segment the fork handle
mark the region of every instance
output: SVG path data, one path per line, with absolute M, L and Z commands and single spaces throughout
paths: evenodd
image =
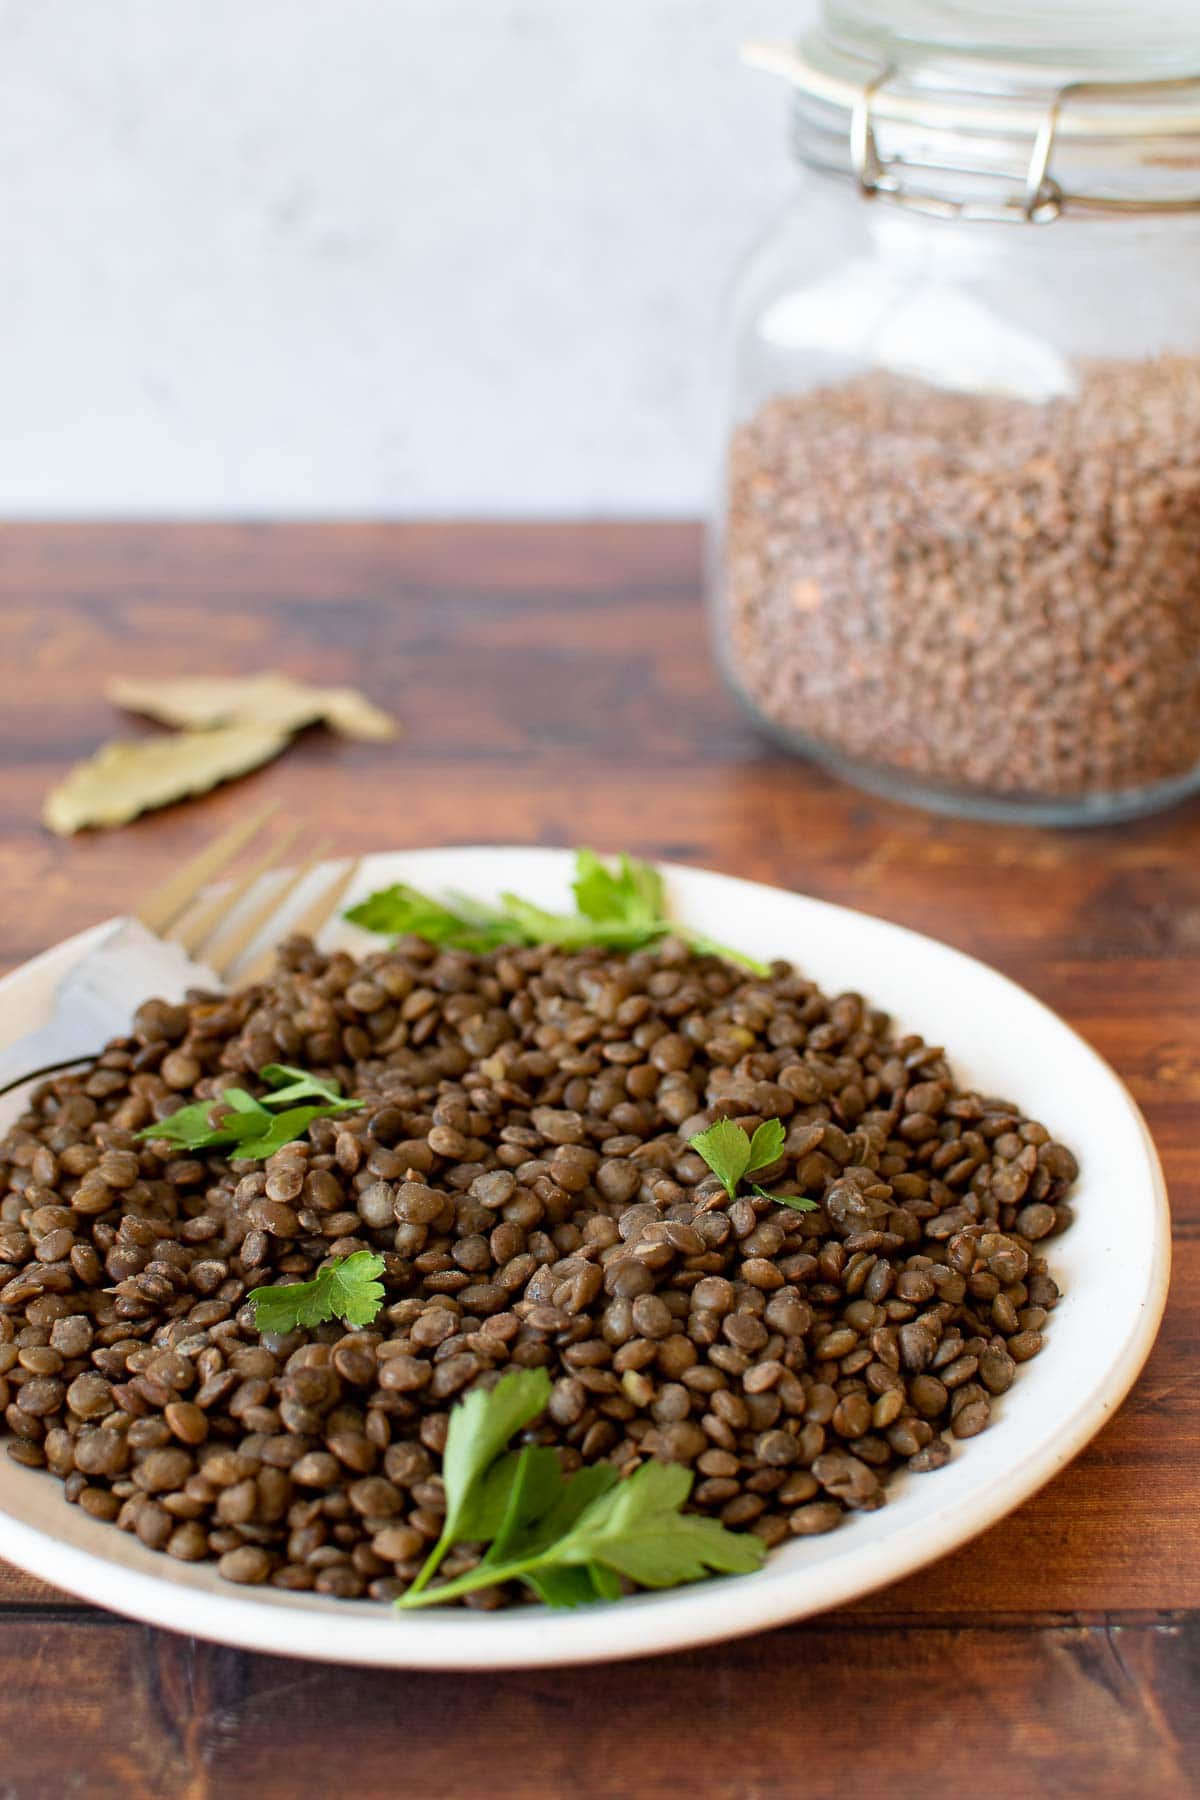
M 42 1029 L 23 1038 L 0 1053 L 0 1095 L 6 1094 L 28 1082 L 94 1059 L 100 1048 L 93 1032 L 81 1031 L 77 1025 L 72 1029 L 65 1020 L 56 1020 Z
M 92 1050 L 79 1055 L 75 1055 L 30 1069 L 7 1080 L 0 1080 L 0 1098 L 32 1082 L 41 1080 L 48 1076 L 79 1067 L 95 1058 L 96 1052 Z M 4 1059 L 0 1057 L 0 1076 L 4 1073 Z

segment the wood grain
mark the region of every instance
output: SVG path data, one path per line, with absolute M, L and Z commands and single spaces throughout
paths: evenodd
M 589 1674 L 456 1679 L 338 1672 L 237 1655 L 111 1620 L 11 1571 L 0 1572 L 0 1722 L 66 1709 L 66 1732 L 20 1732 L 21 1756 L 0 1774 L 0 1795 L 322 1793 L 349 1779 L 338 1736 L 355 1719 L 354 1787 L 390 1793 L 400 1778 L 416 1794 L 665 1795 L 685 1768 L 704 1795 L 962 1793 L 985 1781 L 990 1794 L 1193 1792 L 1200 1656 L 1200 1131 L 1200 802 L 1124 828 L 1052 833 L 936 818 L 860 794 L 762 744 L 713 676 L 699 595 L 700 539 L 694 526 L 583 526 L 0 527 L 0 606 L 12 679 L 0 715 L 0 964 L 11 966 L 68 932 L 121 909 L 249 804 L 272 797 L 352 850 L 460 842 L 580 843 L 673 857 L 799 888 L 925 930 L 1001 967 L 1066 1016 L 1124 1076 L 1145 1111 L 1166 1167 L 1176 1227 L 1176 1269 L 1164 1332 L 1134 1395 L 1113 1423 L 1051 1487 L 971 1546 L 829 1620 L 689 1656 Z M 354 744 L 309 731 L 279 763 L 227 789 L 121 831 L 58 842 L 37 823 L 44 789 L 105 737 L 149 728 L 115 713 L 102 696 L 106 675 L 273 669 L 361 686 L 406 723 L 398 744 Z
M 535 1800 L 568 1795 L 671 1800 L 683 1789 L 716 1800 L 789 1800 L 800 1794 L 851 1800 L 986 1792 L 990 1800 L 1027 1800 L 1031 1793 L 1124 1800 L 1138 1794 L 1192 1795 L 1200 1730 L 1194 1701 L 1200 1629 L 1194 1619 L 1088 1624 L 1029 1618 L 980 1626 L 869 1626 L 846 1620 L 783 1630 L 739 1645 L 590 1670 L 456 1676 L 338 1669 L 257 1657 L 108 1621 L 99 1613 L 74 1622 L 5 1622 L 5 1678 L 20 1677 L 26 1720 L 8 1735 L 2 1792 L 16 1800 L 80 1793 L 90 1800 L 203 1800 L 241 1793 L 263 1800 L 302 1800 L 336 1794 Z

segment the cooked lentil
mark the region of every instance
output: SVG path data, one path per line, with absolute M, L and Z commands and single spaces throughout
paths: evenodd
M 992 1403 L 1041 1344 L 1058 1292 L 1041 1250 L 1069 1221 L 1075 1157 L 1010 1102 L 958 1089 L 942 1049 L 900 1034 L 853 992 L 829 998 L 782 961 L 764 980 L 669 941 L 631 956 L 537 948 L 473 957 L 411 939 L 359 961 L 290 941 L 270 982 L 237 995 L 147 1002 L 88 1072 L 44 1081 L 0 1146 L 0 1381 L 11 1459 L 56 1474 L 69 1501 L 182 1561 L 213 1560 L 230 1581 L 383 1601 L 405 1590 L 439 1531 L 444 1504 L 438 1466 L 454 1401 L 510 1366 L 546 1366 L 555 1384 L 546 1414 L 526 1436 L 556 1446 L 567 1469 L 604 1457 L 625 1474 L 651 1456 L 695 1469 L 692 1505 L 775 1545 L 880 1506 L 896 1469 L 931 1470 L 988 1423 Z M 367 1104 L 355 1115 L 323 1120 L 260 1166 L 177 1156 L 136 1131 L 282 1056 L 336 1079 Z M 388 1301 L 372 1327 L 258 1335 L 246 1293 L 363 1248 L 383 1254 Z M 746 1126 L 778 1116 L 788 1136 L 772 1185 L 819 1200 L 812 1213 L 727 1194 L 686 1141 L 723 1113 Z M 489 1590 L 466 1603 L 489 1608 L 515 1596 Z M 472 1566 L 465 1546 L 443 1564 L 447 1575 Z

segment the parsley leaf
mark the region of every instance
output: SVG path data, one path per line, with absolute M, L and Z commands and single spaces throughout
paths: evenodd
M 810 1198 L 799 1195 L 787 1195 L 769 1191 L 753 1183 L 752 1190 L 758 1197 L 772 1201 L 793 1210 L 804 1212 L 818 1211 L 818 1202 Z
M 557 1452 L 545 1446 L 525 1446 L 520 1452 L 509 1452 L 493 1462 L 474 1488 L 458 1516 L 458 1533 L 461 1541 L 493 1542 L 493 1551 L 506 1546 L 553 1503 L 562 1482 Z
M 631 926 L 620 920 L 591 921 L 585 916 L 555 913 L 510 891 L 500 896 L 509 930 L 516 935 L 510 940 L 525 945 L 546 944 L 569 950 L 598 945 L 614 948 L 637 948 L 649 940 L 643 927 Z
M 360 1101 L 345 1102 L 338 1082 L 325 1080 L 302 1069 L 290 1065 L 271 1063 L 259 1069 L 259 1076 L 272 1089 L 262 1103 L 270 1107 L 292 1105 L 305 1100 L 315 1100 L 325 1104 L 340 1103 L 347 1108 L 359 1109 L 364 1103 Z
M 694 1481 L 691 1472 L 677 1465 L 650 1461 L 593 1502 L 582 1514 L 574 1530 L 554 1547 L 554 1558 L 567 1564 L 596 1563 L 645 1587 L 664 1588 L 701 1579 L 710 1572 L 749 1572 L 761 1566 L 766 1548 L 754 1535 L 733 1533 L 714 1519 L 681 1513 Z
M 749 1156 L 744 1173 L 749 1174 L 766 1167 L 778 1161 L 783 1154 L 786 1136 L 785 1128 L 779 1118 L 762 1121 L 756 1129 L 750 1141 Z
M 589 1465 L 568 1479 L 559 1474 L 559 1496 L 523 1533 L 514 1529 L 498 1537 L 480 1563 L 466 1574 L 422 1594 L 414 1586 L 395 1603 L 401 1610 L 441 1603 L 485 1586 L 519 1578 L 549 1605 L 571 1606 L 620 1597 L 622 1576 L 642 1587 L 664 1588 L 698 1580 L 711 1573 L 749 1573 L 761 1567 L 767 1548 L 755 1535 L 732 1532 L 715 1520 L 681 1512 L 692 1487 L 693 1475 L 682 1467 L 648 1462 L 622 1482 L 608 1464 Z M 515 1516 L 532 1512 L 528 1486 L 520 1480 L 529 1452 L 522 1452 L 513 1481 Z
M 732 1120 L 721 1118 L 704 1131 L 689 1138 L 689 1146 L 697 1152 L 721 1181 L 730 1200 L 735 1200 L 738 1186 L 749 1165 L 751 1153 L 751 1141 L 746 1132 Z
M 662 878 L 652 866 L 623 854 L 619 857 L 617 871 L 613 873 L 593 851 L 581 848 L 576 854 L 576 874 L 572 887 L 579 913 L 594 921 L 621 921 L 653 929 L 664 919 L 665 910 Z
M 759 1124 L 751 1138 L 742 1127 L 727 1119 L 719 1119 L 710 1128 L 689 1138 L 689 1146 L 699 1154 L 721 1181 L 730 1200 L 736 1199 L 739 1184 L 745 1177 L 778 1161 L 783 1154 L 786 1137 L 785 1128 L 779 1119 L 766 1120 Z M 773 1193 L 751 1182 L 752 1193 L 798 1211 L 817 1211 L 817 1203 L 807 1197 Z
M 254 1307 L 255 1327 L 260 1332 L 288 1333 L 300 1327 L 310 1327 L 339 1317 L 352 1328 L 362 1328 L 374 1320 L 385 1296 L 380 1278 L 385 1266 L 382 1256 L 366 1250 L 330 1260 L 311 1281 L 255 1288 L 247 1295 Z
M 480 909 L 472 908 L 470 914 L 462 907 L 457 911 L 402 882 L 376 892 L 346 911 L 345 919 L 371 931 L 392 936 L 417 935 L 432 943 L 475 953 L 481 953 L 524 940 L 508 931 L 502 913 L 482 918 Z
M 234 1112 L 241 1112 L 253 1116 L 270 1116 L 262 1102 L 256 1099 L 243 1089 L 237 1087 L 225 1090 L 221 1097 L 222 1102 L 229 1105 Z M 174 1117 L 179 1118 L 178 1112 Z
M 765 964 L 716 943 L 703 934 L 667 919 L 662 878 L 650 864 L 622 855 L 613 870 L 591 850 L 577 850 L 573 890 L 578 910 L 573 914 L 559 914 L 512 893 L 501 894 L 499 905 L 491 906 L 454 894 L 441 901 L 402 883 L 380 890 L 348 909 L 344 917 L 363 928 L 388 935 L 414 934 L 446 947 L 480 954 L 506 946 L 553 945 L 570 951 L 596 945 L 616 950 L 637 950 L 672 934 L 681 938 L 700 954 L 717 956 L 741 964 L 760 976 L 769 973 Z
M 263 1123 L 265 1127 L 254 1135 L 241 1137 L 229 1152 L 231 1159 L 250 1160 L 265 1160 L 286 1144 L 300 1138 L 314 1119 L 337 1115 L 346 1109 L 347 1103 L 330 1105 L 315 1105 L 295 1107 L 274 1115 L 266 1113 Z
M 711 1572 L 749 1572 L 761 1566 L 766 1548 L 758 1537 L 729 1531 L 717 1521 L 682 1513 L 694 1478 L 677 1465 L 645 1464 L 624 1482 L 607 1463 L 587 1465 L 565 1478 L 554 1450 L 533 1444 L 514 1452 L 504 1449 L 512 1435 L 545 1408 L 552 1387 L 545 1369 L 513 1370 L 490 1390 L 476 1388 L 451 1411 L 442 1473 L 447 1505 L 444 1532 L 411 1587 L 395 1604 L 403 1610 L 438 1604 L 486 1586 L 519 1578 L 548 1605 L 571 1606 L 620 1597 L 622 1577 L 645 1587 L 667 1587 L 701 1578 Z M 449 1546 L 462 1540 L 489 1544 L 481 1561 L 465 1575 L 426 1589 Z
M 218 1100 L 198 1101 L 138 1131 L 136 1138 L 157 1140 L 186 1149 L 221 1148 L 233 1159 L 262 1160 L 303 1134 L 314 1119 L 360 1109 L 365 1102 L 341 1097 L 339 1085 L 288 1065 L 268 1064 L 259 1073 L 273 1090 L 259 1100 L 240 1087 L 226 1088 Z M 317 1097 L 318 1104 L 291 1106 L 291 1101 L 310 1096 Z M 223 1109 L 216 1124 L 211 1121 L 216 1108 Z M 285 1106 L 283 1113 L 270 1109 Z
M 491 1389 L 474 1388 L 451 1412 L 443 1457 L 442 1476 L 446 1500 L 446 1512 L 442 1533 L 409 1591 L 416 1594 L 426 1585 L 453 1543 L 480 1533 L 480 1525 L 490 1525 L 495 1515 L 495 1497 L 481 1491 L 486 1474 L 514 1434 L 544 1410 L 551 1394 L 551 1382 L 545 1368 L 518 1369 L 507 1374 Z
M 202 1100 L 181 1108 L 164 1119 L 156 1121 L 135 1134 L 137 1139 L 155 1139 L 190 1149 L 220 1145 L 231 1146 L 260 1132 L 271 1120 L 270 1112 L 243 1089 L 232 1087 L 225 1090 L 218 1101 Z M 217 1124 L 212 1123 L 214 1108 L 228 1108 Z

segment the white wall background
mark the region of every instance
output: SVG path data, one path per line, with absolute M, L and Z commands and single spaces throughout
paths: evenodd
M 735 59 L 742 37 L 796 33 L 810 0 L 276 0 L 0 0 L 0 515 L 647 515 L 697 512 L 704 503 L 711 333 L 734 263 L 789 189 L 785 92 Z

